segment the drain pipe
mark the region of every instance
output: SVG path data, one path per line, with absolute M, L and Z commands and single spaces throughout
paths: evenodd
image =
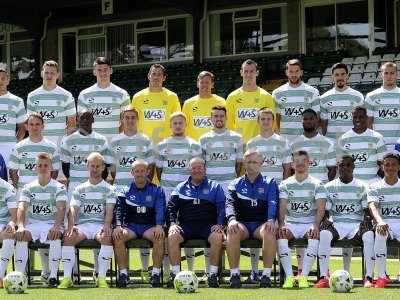
M 203 26 L 207 16 L 207 7 L 208 1 L 206 0 L 204 0 L 203 16 L 199 23 L 200 41 L 200 63 L 203 63 L 204 53 L 204 43 L 203 30 L 204 26 Z
M 52 16 L 52 12 L 50 10 L 49 13 L 44 19 L 43 34 L 41 38 L 40 39 L 40 68 L 43 64 L 43 42 L 45 39 L 47 35 L 47 31 L 48 21 L 51 17 Z

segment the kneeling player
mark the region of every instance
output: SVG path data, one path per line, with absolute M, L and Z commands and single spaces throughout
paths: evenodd
M 208 285 L 215 288 L 219 286 L 217 273 L 221 250 L 224 237 L 223 228 L 225 217 L 225 196 L 222 187 L 217 183 L 208 179 L 205 175 L 205 162 L 202 158 L 196 157 L 190 160 L 188 169 L 190 174 L 189 178 L 178 185 L 171 195 L 171 198 L 167 205 L 167 216 L 170 226 L 168 236 L 168 248 L 172 269 L 168 286 L 172 287 L 175 276 L 180 270 L 180 265 L 181 253 L 180 244 L 186 240 L 197 238 L 208 240 L 210 244 L 210 274 L 208 278 Z
M 228 220 L 227 241 L 227 250 L 228 258 L 231 270 L 230 287 L 239 289 L 241 285 L 239 268 L 240 250 L 240 242 L 251 237 L 262 241 L 262 252 L 264 268 L 260 281 L 260 287 L 271 287 L 271 282 L 270 278 L 272 266 L 276 251 L 275 225 L 277 212 L 278 200 L 278 188 L 274 180 L 270 178 L 262 176 L 260 172 L 264 159 L 263 155 L 260 152 L 248 150 L 244 155 L 244 164 L 246 171 L 244 175 L 232 181 L 228 188 L 226 203 L 226 215 Z
M 70 204 L 70 210 L 68 224 L 68 229 L 65 235 L 62 250 L 62 260 L 64 264 L 64 277 L 58 288 L 65 289 L 73 286 L 71 275 L 75 262 L 75 246 L 86 239 L 96 239 L 101 245 L 100 251 L 98 256 L 99 272 L 96 282 L 97 287 L 104 288 L 108 287 L 105 277 L 113 254 L 112 237 L 112 230 L 111 225 L 113 217 L 113 211 L 116 201 L 117 196 L 114 187 L 103 180 L 102 175 L 105 168 L 105 161 L 103 156 L 96 152 L 92 152 L 87 159 L 87 164 L 89 171 L 89 179 L 74 190 Z
M 373 287 L 372 280 L 372 276 L 374 264 L 374 234 L 372 230 L 372 224 L 367 204 L 367 187 L 365 183 L 357 179 L 353 178 L 354 160 L 351 156 L 345 155 L 338 161 L 339 174 L 339 178 L 329 182 L 325 186 L 327 193 L 328 206 L 333 223 L 327 222 L 327 226 L 321 225 L 320 240 L 318 251 L 318 255 L 321 277 L 314 287 L 321 288 L 329 288 L 328 274 L 329 260 L 332 240 L 353 239 L 362 239 L 365 260 L 366 274 L 364 281 L 364 287 Z
M 36 162 L 37 180 L 27 184 L 23 187 L 19 201 L 18 216 L 18 229 L 16 233 L 16 271 L 25 272 L 26 265 L 28 257 L 28 242 L 38 240 L 42 243 L 50 243 L 49 256 L 50 275 L 48 281 L 48 287 L 56 287 L 57 281 L 58 264 L 61 257 L 61 245 L 62 227 L 64 219 L 67 199 L 67 194 L 65 186 L 51 178 L 52 166 L 52 159 L 47 153 L 40 153 L 37 157 Z
M 0 179 L 0 242 L 2 243 L 2 247 L 0 251 L 0 288 L 4 287 L 3 286 L 3 280 L 8 264 L 12 257 L 14 252 L 14 246 L 15 230 L 17 218 L 17 209 L 16 192 L 14 187 L 10 184 L 2 179 Z
M 153 267 L 150 282 L 152 287 L 161 287 L 161 277 L 160 279 L 161 268 L 164 252 L 164 231 L 163 227 L 165 220 L 165 196 L 163 190 L 148 180 L 148 163 L 141 159 L 137 159 L 132 165 L 132 174 L 134 179 L 129 188 L 125 188 L 123 192 L 119 194 L 116 209 L 116 227 L 113 233 L 114 240 L 114 244 L 119 271 L 118 287 L 126 287 L 128 278 L 127 273 L 128 255 L 125 244 L 128 240 L 139 238 L 145 238 L 153 243 Z
M 378 275 L 379 277 L 375 283 L 375 287 L 380 288 L 385 288 L 388 282 L 385 271 L 386 267 L 387 247 L 386 242 L 388 237 L 395 240 L 400 241 L 400 215 L 398 214 L 399 208 L 400 186 L 400 182 L 398 177 L 398 173 L 400 169 L 400 158 L 397 154 L 389 153 L 384 156 L 382 167 L 384 174 L 384 178 L 372 184 L 368 192 L 368 204 L 372 215 L 376 222 L 375 243 L 374 247 L 375 251 L 376 262 L 379 270 Z
M 295 174 L 282 182 L 279 187 L 280 194 L 279 209 L 278 251 L 280 260 L 286 275 L 286 279 L 282 288 L 293 288 L 294 280 L 289 246 L 288 245 L 288 240 L 303 238 L 308 238 L 308 243 L 303 263 L 303 268 L 301 274 L 298 278 L 298 284 L 299 288 L 305 288 L 309 287 L 307 277 L 318 252 L 320 223 L 325 213 L 326 190 L 321 181 L 309 175 L 308 171 L 309 163 L 309 158 L 307 152 L 303 151 L 298 151 L 293 154 L 293 166 Z

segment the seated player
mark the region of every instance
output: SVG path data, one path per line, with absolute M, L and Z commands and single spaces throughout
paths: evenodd
M 293 239 L 308 238 L 308 244 L 305 253 L 302 271 L 298 279 L 298 284 L 299 288 L 305 288 L 309 287 L 307 277 L 311 269 L 313 262 L 317 255 L 319 243 L 319 234 L 321 221 L 325 213 L 326 190 L 321 181 L 309 175 L 309 157 L 306 151 L 300 151 L 293 153 L 293 166 L 295 174 L 282 182 L 279 187 L 280 194 L 279 207 L 278 252 L 286 277 L 283 287 L 285 289 L 293 288 L 294 282 L 290 251 L 288 241 Z
M 96 286 L 100 288 L 107 288 L 106 275 L 113 254 L 112 237 L 112 226 L 113 212 L 117 196 L 114 187 L 103 180 L 102 175 L 105 168 L 105 159 L 99 152 L 93 152 L 87 158 L 87 166 L 89 170 L 89 179 L 85 182 L 76 187 L 72 195 L 68 217 L 68 228 L 64 237 L 64 241 L 62 249 L 62 261 L 64 264 L 64 277 L 58 288 L 63 289 L 69 288 L 73 286 L 73 282 L 71 278 L 72 271 L 75 263 L 75 246 L 84 240 L 89 239 L 96 239 L 101 245 L 98 257 L 99 272 L 96 281 Z
M 372 280 L 374 264 L 374 234 L 372 230 L 372 224 L 367 204 L 367 192 L 368 188 L 365 183 L 353 177 L 354 163 L 352 156 L 345 155 L 338 161 L 339 178 L 329 182 L 325 186 L 327 193 L 327 206 L 333 222 L 324 222 L 321 226 L 318 255 L 320 270 L 320 279 L 314 286 L 318 288 L 329 288 L 328 271 L 332 240 L 353 239 L 362 240 L 363 244 L 363 250 L 365 261 L 366 275 L 364 281 L 364 287 L 373 287 Z
M 375 239 L 375 243 L 374 247 L 375 251 L 375 258 L 378 269 L 378 278 L 374 287 L 379 288 L 385 288 L 388 283 L 386 272 L 387 247 L 386 242 L 388 238 L 400 241 L 400 217 L 399 212 L 400 182 L 398 177 L 398 173 L 400 169 L 400 158 L 397 154 L 389 153 L 384 156 L 382 167 L 384 174 L 384 178 L 372 184 L 368 192 L 368 204 L 372 215 L 376 222 Z
M 186 240 L 198 238 L 208 240 L 210 247 L 210 273 L 208 279 L 208 286 L 215 288 L 219 287 L 218 278 L 218 268 L 222 245 L 224 237 L 223 228 L 225 217 L 225 196 L 222 187 L 217 183 L 208 179 L 205 174 L 205 161 L 201 158 L 195 157 L 190 160 L 188 169 L 190 174 L 189 178 L 178 185 L 172 193 L 170 201 L 167 204 L 167 221 L 170 225 L 168 235 L 168 249 L 172 270 L 168 284 L 168 287 L 173 287 L 173 281 L 176 275 L 180 270 L 181 249 L 180 244 Z
M 276 251 L 275 226 L 279 196 L 278 189 L 274 179 L 262 176 L 260 172 L 264 161 L 263 155 L 256 150 L 248 150 L 244 155 L 244 164 L 246 171 L 244 175 L 232 181 L 228 188 L 226 203 L 226 216 L 228 221 L 227 238 L 227 253 L 231 271 L 230 284 L 231 288 L 241 288 L 239 265 L 240 255 L 240 241 L 250 238 L 254 238 L 262 241 L 262 253 L 264 268 L 260 281 L 260 287 L 271 287 L 271 282 L 270 278 L 272 266 Z
M 4 287 L 3 286 L 3 279 L 8 266 L 9 261 L 11 260 L 14 252 L 15 235 L 15 231 L 17 219 L 17 209 L 16 192 L 14 187 L 10 184 L 2 179 L 0 179 L 0 241 L 2 244 L 0 251 L 0 288 Z
M 165 236 L 163 227 L 165 220 L 165 196 L 162 188 L 152 183 L 148 179 L 149 170 L 147 162 L 141 159 L 137 159 L 132 165 L 131 172 L 133 176 L 133 181 L 129 188 L 125 188 L 119 195 L 116 207 L 116 227 L 113 232 L 114 244 L 119 271 L 118 287 L 126 287 L 128 276 L 127 272 L 128 258 L 128 253 L 125 244 L 127 241 L 138 238 L 143 238 L 152 242 L 153 246 L 153 267 L 150 281 L 151 287 L 161 287 L 161 267 L 164 254 L 164 242 Z
M 61 258 L 61 239 L 63 232 L 63 224 L 66 208 L 67 194 L 65 186 L 50 177 L 53 171 L 52 160 L 49 154 L 45 153 L 39 153 L 36 159 L 36 165 L 37 179 L 25 185 L 22 189 L 18 207 L 18 229 L 16 233 L 16 270 L 20 272 L 25 272 L 28 255 L 28 242 L 38 240 L 42 243 L 47 243 L 50 245 L 49 250 L 49 260 L 50 274 L 48 280 L 48 287 L 56 287 L 57 283 L 57 275 L 59 262 Z

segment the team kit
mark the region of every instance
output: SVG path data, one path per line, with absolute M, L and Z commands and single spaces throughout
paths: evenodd
M 29 242 L 49 243 L 49 249 L 39 249 L 43 276 L 49 287 L 73 288 L 76 269 L 76 246 L 84 240 L 97 240 L 102 246 L 94 252 L 96 287 L 107 288 L 106 275 L 113 256 L 118 264 L 117 287 L 126 287 L 129 281 L 129 256 L 125 243 L 134 239 L 146 239 L 152 243 L 152 267 L 149 272 L 150 250 L 140 248 L 142 270 L 152 287 L 163 287 L 162 274 L 167 274 L 167 287 L 173 287 L 174 278 L 181 270 L 181 244 L 190 239 L 204 239 L 210 245 L 204 249 L 205 279 L 209 287 L 218 289 L 221 253 L 225 247 L 230 269 L 229 287 L 240 288 L 242 284 L 240 271 L 241 241 L 254 238 L 262 242 L 261 249 L 249 249 L 252 270 L 245 282 L 256 283 L 263 288 L 272 287 L 271 270 L 277 255 L 285 273 L 284 289 L 311 287 L 308 276 L 315 259 L 319 261 L 320 275 L 313 287 L 329 288 L 329 264 L 332 240 L 355 239 L 362 243 L 365 266 L 364 288 L 385 288 L 390 281 L 386 273 L 387 239 L 400 240 L 400 184 L 398 177 L 400 166 L 400 89 L 396 86 L 397 65 L 389 61 L 380 67 L 383 85 L 365 96 L 347 85 L 349 70 L 344 63 L 333 64 L 331 71 L 333 87 L 321 96 L 318 90 L 302 81 L 303 69 L 300 61 L 294 58 L 286 63 L 285 72 L 288 81 L 270 94 L 256 84 L 259 71 L 257 63 L 249 58 L 241 65 L 242 86 L 229 94 L 226 100 L 213 93 L 215 76 L 209 71 L 199 72 L 197 79 L 198 95 L 184 101 L 182 109 L 177 94 L 163 87 L 167 75 L 164 66 L 155 63 L 148 71 L 149 86 L 130 97 L 126 91 L 111 82 L 112 67 L 106 57 L 98 57 L 92 65 L 96 83 L 81 92 L 76 102 L 70 92 L 58 86 L 59 68 L 56 61 L 45 61 L 41 71 L 43 85 L 28 94 L 25 107 L 24 101 L 7 90 L 10 79 L 7 69 L 0 69 L 0 153 L 8 170 L 0 181 L 0 287 L 10 261 L 15 256 L 15 271 L 26 272 Z M 298 248 L 298 274 L 293 273 L 290 240 L 303 238 L 308 241 L 306 248 Z M 343 250 L 343 269 L 350 270 L 352 248 Z M 189 271 L 194 269 L 194 249 L 184 249 Z M 63 276 L 57 281 L 60 262 L 63 266 Z M 257 269 L 261 254 L 263 269 Z M 375 264 L 379 272 L 374 279 Z

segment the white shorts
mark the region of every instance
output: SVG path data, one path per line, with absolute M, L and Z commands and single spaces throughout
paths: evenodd
M 297 239 L 304 238 L 307 232 L 312 225 L 312 223 L 308 224 L 304 224 L 296 223 L 297 224 L 291 223 L 287 223 L 287 228 L 290 230 L 296 240 Z
M 79 230 L 79 231 L 85 235 L 87 239 L 95 239 L 95 236 L 99 233 L 103 226 L 103 224 L 89 223 L 83 223 L 76 226 Z
M 9 160 L 10 156 L 12 153 L 15 147 L 16 143 L 1 143 L 0 146 L 0 152 L 4 160 L 7 167 L 8 169 L 9 167 Z
M 47 238 L 49 231 L 53 225 L 45 222 L 34 222 L 36 223 L 31 223 L 26 226 L 26 228 L 31 234 L 33 242 L 34 241 L 38 240 L 42 243 L 48 243 L 48 239 Z
M 334 223 L 333 226 L 335 228 L 339 235 L 339 240 L 345 239 L 352 239 L 356 235 L 359 230 L 360 226 L 360 224 L 356 223 Z
M 391 239 L 397 239 L 395 240 L 400 241 L 400 222 L 387 222 L 387 223 L 389 226 L 389 235 Z

